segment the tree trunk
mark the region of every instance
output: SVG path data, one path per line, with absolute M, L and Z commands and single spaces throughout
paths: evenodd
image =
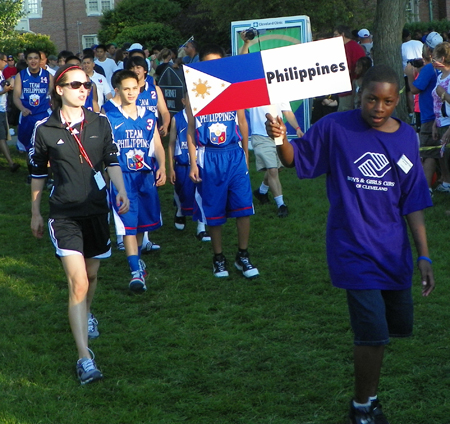
M 404 88 L 405 84 L 403 75 L 401 51 L 402 37 L 402 32 L 406 19 L 406 8 L 407 0 L 377 0 L 377 4 L 373 35 L 374 39 L 374 63 L 388 65 L 397 71 L 400 79 L 400 88 L 402 91 L 399 104 L 396 110 L 398 119 L 408 122 L 407 102 Z

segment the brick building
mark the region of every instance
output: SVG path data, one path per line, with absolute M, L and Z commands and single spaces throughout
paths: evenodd
M 97 35 L 99 27 L 99 19 L 104 11 L 114 8 L 114 5 L 120 0 L 24 0 L 24 10 L 28 12 L 27 17 L 20 20 L 16 29 L 49 35 L 51 39 L 56 45 L 58 51 L 65 50 L 69 50 L 76 53 L 87 47 L 98 43 Z
M 407 8 L 408 12 L 408 17 L 410 21 L 415 22 L 426 22 L 446 19 L 450 18 L 450 0 L 409 0 Z

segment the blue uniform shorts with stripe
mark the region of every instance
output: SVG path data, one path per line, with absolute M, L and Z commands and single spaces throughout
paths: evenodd
M 351 325 L 354 333 L 354 344 L 358 346 L 379 346 L 389 344 L 389 337 L 407 337 L 412 334 L 413 326 L 413 304 L 411 288 L 403 290 L 347 290 L 347 300 L 350 316 Z
M 50 113 L 45 112 L 34 115 L 22 116 L 22 114 L 20 115 L 18 128 L 17 139 L 17 146 L 20 151 L 24 151 L 28 152 L 31 147 L 31 140 L 35 126 L 37 122 L 46 118 Z
M 134 235 L 148 231 L 153 231 L 162 226 L 162 221 L 159 198 L 153 172 L 139 171 L 141 172 L 124 172 L 123 176 L 125 187 L 130 203 L 129 212 L 119 215 L 117 206 L 115 200 L 117 195 L 117 191 L 113 184 L 111 184 L 111 201 L 116 229 L 117 235 Z
M 251 185 L 244 152 L 238 143 L 226 147 L 198 149 L 197 160 L 201 182 L 196 185 L 194 213 L 194 219 L 206 223 L 210 226 L 216 226 L 224 224 L 228 217 L 234 218 L 254 215 Z
M 195 187 L 195 183 L 189 178 L 190 166 L 188 165 L 181 165 L 175 164 L 174 169 L 176 176 L 176 180 L 174 185 L 174 189 L 175 193 L 178 197 L 179 201 L 181 205 L 181 209 L 183 216 L 192 216 L 193 214 L 194 203 Z

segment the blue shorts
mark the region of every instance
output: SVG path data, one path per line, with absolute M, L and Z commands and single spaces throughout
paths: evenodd
M 389 344 L 389 337 L 407 337 L 412 334 L 413 326 L 413 304 L 411 288 L 403 290 L 347 290 L 347 300 L 350 316 L 351 325 L 354 333 L 354 344 L 358 346 L 377 346 Z
M 17 140 L 17 146 L 18 150 L 28 152 L 31 147 L 31 140 L 35 126 L 37 122 L 46 118 L 49 116 L 49 113 L 45 112 L 34 115 L 29 115 L 25 117 L 20 114 L 18 127 Z
M 189 178 L 190 166 L 188 165 L 179 165 L 175 164 L 174 168 L 176 176 L 176 179 L 174 187 L 174 196 L 177 196 L 180 204 L 183 216 L 193 216 L 194 201 L 195 189 L 195 185 L 193 181 Z
M 216 226 L 224 224 L 228 217 L 236 218 L 253 215 L 254 211 L 250 178 L 243 149 L 237 143 L 223 148 L 212 148 L 198 149 L 198 159 L 199 175 L 202 181 L 196 185 L 194 212 L 194 219 L 206 223 L 210 226 Z
M 148 172 L 142 171 L 140 172 L 124 172 L 123 175 L 125 186 L 130 203 L 129 211 L 125 214 L 119 215 L 117 206 L 115 201 L 117 190 L 111 182 L 111 201 L 117 235 L 134 235 L 148 231 L 153 231 L 162 226 L 162 220 L 160 208 L 160 203 L 153 172 Z

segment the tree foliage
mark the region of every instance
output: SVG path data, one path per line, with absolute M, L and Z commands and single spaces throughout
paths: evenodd
M 178 16 L 182 9 L 179 2 L 168 0 L 123 0 L 113 9 L 106 12 L 100 20 L 101 29 L 98 34 L 100 41 L 104 43 L 115 41 L 120 43 L 120 40 L 124 39 L 123 33 L 134 36 L 137 30 L 132 29 L 137 28 L 143 29 L 146 25 L 157 23 L 161 25 L 165 25 L 168 31 L 172 31 L 175 36 L 180 33 L 170 25 L 171 20 Z M 127 38 L 126 41 L 131 42 L 137 42 L 138 40 L 134 38 Z
M 30 48 L 34 48 L 40 51 L 44 51 L 48 55 L 52 54 L 56 54 L 57 50 L 56 45 L 51 41 L 49 36 L 40 34 L 29 33 L 25 33 L 21 34 L 17 32 L 13 32 L 9 37 L 0 40 L 0 51 L 10 54 L 17 55 L 18 52 L 24 51 Z
M 126 42 L 137 42 L 150 47 L 158 43 L 170 47 L 180 45 L 182 38 L 180 32 L 167 25 L 159 23 L 150 22 L 150 23 L 133 26 L 124 28 L 116 37 L 114 40 L 119 46 Z
M 23 0 L 2 0 L 0 4 L 1 4 L 0 15 L 0 38 L 4 38 L 5 36 L 9 36 L 13 32 L 14 28 L 19 20 L 23 15 L 23 10 L 22 8 L 23 4 Z

